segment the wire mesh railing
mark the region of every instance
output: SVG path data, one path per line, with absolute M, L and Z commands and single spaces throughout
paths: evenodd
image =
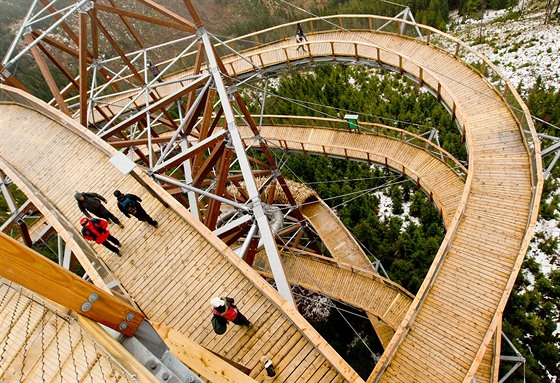
M 137 382 L 135 374 L 124 367 L 76 321 L 70 312 L 47 301 L 27 290 L 5 279 L 0 278 L 0 381 L 11 382 L 58 382 L 62 383 L 85 382 Z

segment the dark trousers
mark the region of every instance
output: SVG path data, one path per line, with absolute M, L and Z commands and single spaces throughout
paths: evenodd
M 238 311 L 237 317 L 232 322 L 237 325 L 244 326 L 250 326 L 251 324 L 251 322 L 242 314 Z
M 117 254 L 119 254 L 119 250 L 116 246 L 120 246 L 121 245 L 119 241 L 114 237 L 112 235 L 108 235 L 110 236 L 101 244 L 105 247 L 111 251 Z M 113 244 L 117 245 L 115 246 L 110 243 L 111 241 Z
M 136 213 L 133 215 L 140 221 L 144 221 L 155 227 L 157 225 L 157 221 L 153 220 L 141 206 L 138 206 Z
M 120 220 L 113 214 L 109 211 L 107 209 L 107 211 L 102 214 L 104 215 L 99 215 L 99 217 L 104 219 L 108 221 L 108 222 L 112 222 L 120 226 L 121 224 Z

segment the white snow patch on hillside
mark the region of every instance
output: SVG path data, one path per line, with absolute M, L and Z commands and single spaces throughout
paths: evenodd
M 554 238 L 552 237 L 560 238 L 560 231 L 559 222 L 555 220 L 539 220 L 536 224 L 535 229 L 535 233 L 542 233 L 545 238 Z M 542 266 L 542 271 L 546 274 L 550 273 L 554 266 L 550 261 L 549 257 L 543 253 L 538 249 L 538 244 L 543 240 L 537 239 L 531 242 L 530 247 L 528 254 L 530 256 L 535 256 L 535 258 Z
M 534 86 L 539 75 L 547 87 L 560 88 L 560 26 L 556 23 L 544 25 L 544 11 L 532 13 L 527 12 L 528 4 L 525 4 L 525 11 L 520 19 L 495 20 L 500 17 L 506 18 L 511 12 L 520 10 L 520 5 L 512 9 L 496 11 L 486 11 L 482 19 L 465 19 L 461 16 L 455 15 L 451 17 L 450 32 L 457 37 L 471 46 L 484 55 L 499 68 L 515 87 L 521 86 L 522 90 L 526 90 Z
M 540 243 L 553 238 L 560 238 L 560 222 L 556 219 L 549 220 L 539 219 L 536 224 L 533 239 L 530 244 L 530 247 L 528 252 L 528 256 L 534 256 L 537 261 L 542 265 L 542 269 L 545 274 L 549 274 L 552 269 L 558 268 L 554 264 L 553 256 L 549 256 L 543 253 L 538 247 Z M 555 194 L 560 194 L 560 190 L 556 190 L 547 200 L 546 203 L 551 203 Z M 560 249 L 556 248 L 556 257 L 560 257 Z M 560 215 L 558 211 L 556 211 L 557 216 Z

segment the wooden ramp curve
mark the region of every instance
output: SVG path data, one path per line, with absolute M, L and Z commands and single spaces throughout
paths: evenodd
M 383 321 L 385 325 L 395 330 L 401 322 L 413 299 L 413 295 L 397 284 L 385 278 L 374 272 L 360 269 L 348 264 L 329 258 L 309 254 L 295 253 L 283 250 L 282 259 L 287 277 L 291 283 L 317 292 L 361 309 Z M 259 253 L 255 260 L 253 267 L 269 278 L 271 274 L 265 254 Z
M 409 37 L 377 32 L 326 32 L 310 36 L 307 54 L 299 54 L 285 48 L 293 46 L 292 42 L 269 44 L 253 51 L 253 66 L 240 59 L 233 58 L 225 65 L 236 75 L 253 72 L 255 66 L 263 69 L 296 60 L 310 62 L 319 57 L 345 57 L 375 61 L 408 73 L 436 92 L 438 97 L 447 104 L 461 127 L 465 136 L 469 155 L 469 173 L 465 189 L 445 240 L 420 291 L 401 326 L 369 379 L 373 382 L 471 382 L 497 327 L 529 243 L 537 216 L 542 182 L 539 142 L 526 113 L 519 121 L 489 82 L 450 53 Z M 532 142 L 529 147 L 523 134 L 523 128 L 529 128 Z M 516 90 L 506 82 L 503 95 L 510 95 Z M 521 110 L 528 113 L 521 101 Z M 457 41 L 457 52 L 462 48 Z M 493 66 L 485 60 L 484 65 Z
M 323 127 L 291 126 L 270 126 L 266 125 L 260 127 L 260 134 L 272 149 L 276 147 L 291 152 L 301 152 L 366 162 L 387 166 L 416 181 L 418 185 L 430 195 L 442 213 L 443 220 L 446 226 L 450 224 L 459 204 L 464 188 L 464 181 L 461 174 L 454 170 L 438 157 L 431 155 L 421 148 L 399 139 L 373 134 L 347 131 Z M 245 141 L 249 144 L 255 139 L 247 128 L 239 127 Z M 347 263 L 363 262 L 363 257 L 358 255 L 346 260 Z M 320 231 L 320 224 L 316 228 Z
M 368 257 L 361 249 L 356 240 L 342 224 L 331 209 L 321 200 L 307 201 L 302 209 L 302 213 L 315 230 L 330 253 L 334 258 L 358 267 L 365 267 L 371 263 Z
M 431 195 L 441 211 L 446 227 L 450 226 L 464 189 L 463 169 L 455 169 L 437 156 L 430 154 L 423 142 L 414 144 L 413 137 L 405 138 L 399 133 L 396 138 L 343 130 L 317 127 L 317 120 L 314 127 L 265 125 L 260 128 L 261 136 L 273 147 L 281 147 L 283 150 L 333 156 L 352 160 L 372 162 L 388 166 L 412 178 Z M 378 297 L 384 289 L 374 277 L 348 276 L 342 272 L 338 273 L 331 268 L 344 268 L 343 263 L 348 262 L 347 268 L 353 275 L 356 268 L 362 268 L 368 264 L 363 261 L 367 258 L 353 238 L 346 239 L 345 235 L 349 234 L 340 221 L 322 202 L 317 201 L 303 206 L 303 211 L 323 241 L 335 233 L 339 241 L 345 242 L 345 247 L 336 246 L 337 241 L 325 241 L 326 246 L 336 262 L 331 261 L 313 262 L 313 258 L 307 258 L 304 262 L 292 255 L 289 262 L 285 258 L 287 276 L 291 283 L 300 283 L 309 289 L 316 290 L 320 287 L 325 295 L 331 296 L 360 308 L 367 313 L 383 345 L 387 346 L 394 334 L 393 322 L 383 315 L 393 301 L 387 306 L 387 300 L 378 300 L 374 299 L 363 301 L 354 299 L 354 288 L 339 288 L 346 285 L 349 279 L 354 278 L 356 290 L 363 290 L 366 297 Z M 492 366 L 500 364 L 493 347 L 489 347 L 476 373 L 478 382 L 497 382 L 497 373 L 492 374 Z M 402 295 L 394 300 L 399 303 L 396 313 L 402 313 L 402 308 L 410 306 L 410 301 L 405 303 L 406 295 Z M 404 317 L 398 315 L 391 318 L 400 322 Z M 264 261 L 261 257 L 258 267 L 263 267 Z M 299 272 L 294 272 L 293 268 L 298 268 Z M 365 293 L 366 289 L 370 289 L 371 293 Z M 313 264 L 306 268 L 308 262 Z M 386 297 L 391 294 L 382 294 Z
M 464 191 L 444 242 L 425 282 L 393 339 L 369 381 L 398 382 L 469 382 L 474 375 L 500 321 L 502 312 L 520 267 L 533 230 L 542 184 L 539 155 L 540 147 L 526 114 L 516 119 L 500 94 L 489 86 L 489 82 L 464 64 L 452 53 L 437 49 L 432 45 L 403 36 L 372 32 L 326 32 L 309 36 L 308 54 L 301 55 L 295 51 L 293 41 L 283 41 L 253 50 L 255 67 L 233 57 L 225 64 L 237 76 L 254 71 L 256 66 L 262 68 L 283 65 L 287 67 L 294 62 L 304 63 L 326 57 L 370 60 L 409 73 L 434 91 L 449 107 L 464 133 L 469 153 L 469 173 Z M 144 285 L 143 277 L 130 271 L 132 286 Z M 528 125 L 534 142 L 527 144 L 522 131 Z M 509 97 L 515 90 L 507 83 L 503 97 Z M 189 314 L 204 312 L 201 305 Z M 140 294 L 149 306 L 155 302 Z M 134 250 L 142 249 L 131 240 Z M 221 348 L 210 340 L 205 340 L 214 347 Z M 101 186 L 92 182 L 85 187 Z M 115 181 L 115 185 L 133 187 Z M 463 48 L 457 43 L 457 52 Z M 41 179 L 41 173 L 32 175 Z M 148 262 L 159 263 L 151 258 Z M 65 208 L 70 211 L 70 202 Z
M 115 152 L 109 145 L 99 140 L 67 117 L 22 92 L 2 87 L 3 92 L 1 137 L 1 167 L 7 174 L 16 173 L 42 194 L 62 216 L 77 226 L 81 215 L 72 196 L 76 190 L 84 191 L 91 190 L 106 196 L 111 210 L 117 211 L 112 192 L 116 189 L 140 195 L 146 208 L 160 224 L 158 230 L 134 220 L 125 221 L 125 229 L 110 227 L 113 234 L 123 243 L 121 259 L 98 245 L 94 248 L 99 256 L 108 264 L 122 284 L 151 321 L 160 322 L 180 332 L 202 346 L 248 368 L 252 378 L 263 382 L 266 374 L 259 361 L 261 355 L 267 355 L 277 368 L 277 381 L 300 381 L 319 382 L 362 381 L 359 377 L 321 337 L 256 273 L 176 202 L 140 171 L 134 169 L 130 175 L 124 175 L 108 161 Z M 232 295 L 244 313 L 255 325 L 249 329 L 233 326 L 221 337 L 215 335 L 211 329 L 209 303 L 211 296 Z M 147 191 L 151 189 L 160 194 L 170 208 L 166 208 Z M 139 181 L 148 186 L 146 190 Z

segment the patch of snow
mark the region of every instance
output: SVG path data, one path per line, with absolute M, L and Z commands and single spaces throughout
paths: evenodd
M 268 86 L 274 90 L 277 91 L 279 88 L 280 81 L 280 77 L 269 77 L 268 80 Z
M 307 318 L 316 321 L 322 321 L 326 320 L 329 316 L 331 311 L 332 304 L 331 299 L 327 297 L 319 294 L 312 294 L 309 296 L 303 296 L 299 308 L 302 315 Z
M 392 210 L 393 206 L 393 202 L 391 197 L 386 195 L 384 191 L 377 191 L 372 194 L 380 200 L 378 216 L 382 222 L 385 222 L 393 216 Z M 411 222 L 416 225 L 420 225 L 418 218 L 410 216 L 410 202 L 404 202 L 403 205 L 403 213 L 399 216 L 403 221 L 401 232 L 405 230 Z
M 534 235 L 529 247 L 528 256 L 534 256 L 537 261 L 542 265 L 542 269 L 545 274 L 549 274 L 551 270 L 556 268 L 554 258 L 560 257 L 560 249 L 556 248 L 556 254 L 550 256 L 544 253 L 538 248 L 539 244 L 549 239 L 553 238 L 560 239 L 560 222 L 555 219 L 549 220 L 539 219 L 536 223 Z M 551 194 L 546 202 L 551 203 L 554 196 L 560 194 L 560 190 L 556 190 L 556 192 Z M 555 210 L 556 216 L 560 216 L 560 212 L 556 211 Z M 556 259 L 556 264 L 558 263 L 558 259 Z
M 545 274 L 549 274 L 551 270 L 555 267 L 551 261 L 550 257 L 539 250 L 538 245 L 543 241 L 548 238 L 554 238 L 552 237 L 560 238 L 560 223 L 556 220 L 540 220 L 536 222 L 535 230 L 535 234 L 539 233 L 543 234 L 545 239 L 541 239 L 535 238 L 535 240 L 531 242 L 529 251 L 528 252 L 528 256 L 534 256 L 537 261 L 542 265 L 542 269 Z
M 521 3 L 517 7 L 506 10 L 492 11 L 485 12 L 482 19 L 463 19 L 457 15 L 452 16 L 450 26 L 453 35 L 457 37 L 485 56 L 499 68 L 507 79 L 509 79 L 516 88 L 520 87 L 522 92 L 534 86 L 539 76 L 543 79 L 543 84 L 550 88 L 560 89 L 560 27 L 557 23 L 544 25 L 544 11 L 529 13 L 524 12 L 522 17 L 518 19 L 507 17 L 511 12 L 520 11 Z M 474 57 L 467 57 L 466 61 L 475 62 Z M 501 17 L 505 20 L 495 20 Z

